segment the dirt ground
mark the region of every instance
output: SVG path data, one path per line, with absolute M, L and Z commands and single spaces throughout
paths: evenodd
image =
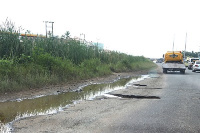
M 81 132 L 90 133 L 99 133 L 104 132 L 105 127 L 107 129 L 113 126 L 113 123 L 116 123 L 120 119 L 120 114 L 128 112 L 133 109 L 137 110 L 143 107 L 138 105 L 139 108 L 134 108 L 135 104 L 139 104 L 138 99 L 116 98 L 104 98 L 99 97 L 95 100 L 89 101 L 81 101 L 64 109 L 64 111 L 59 112 L 56 114 L 40 116 L 37 116 L 21 119 L 13 123 L 13 132 L 20 133 L 33 133 L 48 132 L 52 133 L 56 132 L 63 133 L 83 133 Z M 8 94 L 0 100 L 13 100 L 17 98 L 28 98 L 33 97 L 37 95 L 46 95 L 54 93 L 56 91 L 68 91 L 72 89 L 76 89 L 80 86 L 85 84 L 92 83 L 111 82 L 120 77 L 143 75 L 148 74 L 148 71 L 138 71 L 140 72 L 126 73 L 115 73 L 107 77 L 99 78 L 92 79 L 84 81 L 78 83 L 70 84 L 60 87 L 45 88 L 40 91 L 35 91 L 33 90 L 21 93 L 15 94 Z M 159 94 L 159 90 L 152 90 L 134 89 L 133 86 L 128 86 L 127 89 L 120 90 L 111 93 L 114 93 L 126 95 L 133 94 L 144 95 Z M 162 88 L 163 84 L 161 84 L 163 79 L 162 74 L 159 73 L 159 77 L 155 78 L 148 78 L 138 82 L 141 84 L 146 84 L 149 88 L 158 87 Z M 156 72 L 161 73 L 161 69 L 157 67 Z M 140 88 L 145 87 L 144 85 Z
M 37 89 L 31 89 L 23 91 L 10 93 L 0 94 L 0 102 L 9 101 L 14 101 L 17 99 L 22 99 L 33 98 L 37 96 L 44 95 L 51 95 L 56 93 L 54 92 L 65 92 L 72 91 L 77 89 L 81 86 L 94 83 L 100 83 L 111 82 L 119 78 L 119 77 L 121 78 L 129 76 L 141 75 L 142 74 L 146 74 L 149 72 L 146 70 L 142 71 L 140 71 L 128 73 L 114 73 L 111 75 L 104 77 L 99 77 L 91 79 L 78 81 L 78 82 L 76 81 L 62 85 L 52 86 L 45 87 Z

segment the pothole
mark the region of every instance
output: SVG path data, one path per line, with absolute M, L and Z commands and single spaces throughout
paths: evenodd
M 113 94 L 111 95 L 117 96 L 123 98 L 130 98 L 143 99 L 160 99 L 160 97 L 156 96 L 149 96 L 135 95 L 129 95 L 117 94 Z
M 138 84 L 134 84 L 132 85 L 139 86 L 148 86 L 146 85 Z
M 163 89 L 161 88 L 135 88 L 138 89 Z

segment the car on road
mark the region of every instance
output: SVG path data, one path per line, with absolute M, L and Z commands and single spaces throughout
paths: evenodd
M 188 67 L 189 71 L 190 69 L 191 71 L 194 64 L 195 61 L 200 59 L 198 58 L 190 58 L 189 60 Z
M 156 63 L 161 63 L 165 60 L 162 58 L 158 59 L 157 58 Z
M 192 72 L 200 71 L 200 61 L 195 61 L 195 62 L 192 67 Z

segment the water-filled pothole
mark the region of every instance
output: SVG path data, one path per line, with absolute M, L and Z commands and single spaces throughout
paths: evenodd
M 79 88 L 79 91 L 70 92 L 64 93 L 60 93 L 56 95 L 53 95 L 38 97 L 34 99 L 26 99 L 14 101 L 0 102 L 0 131 L 3 130 L 10 130 L 10 127 L 9 127 L 12 123 L 12 121 L 22 118 L 39 115 L 44 115 L 56 113 L 71 105 L 71 104 L 75 104 L 77 101 L 84 100 L 92 100 L 97 96 L 103 95 L 110 92 L 115 90 L 124 89 L 128 86 L 132 85 L 136 82 L 145 79 L 143 78 L 148 78 L 148 74 L 140 77 L 132 77 L 121 79 L 115 82 L 109 83 L 98 84 L 94 84 L 86 86 Z

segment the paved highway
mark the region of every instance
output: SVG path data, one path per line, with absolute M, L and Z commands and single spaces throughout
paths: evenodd
M 162 132 L 171 133 L 196 133 L 200 132 L 200 72 L 193 73 L 191 70 L 186 70 L 186 74 L 182 74 L 175 72 L 170 72 L 167 74 L 162 74 L 162 80 L 163 84 L 162 89 L 158 90 L 159 94 L 160 100 L 146 100 L 140 101 L 140 104 L 136 104 L 136 108 L 141 108 L 137 110 L 134 109 L 125 115 L 123 113 L 123 118 L 121 118 L 115 123 L 113 127 L 105 128 L 104 131 L 107 132 L 122 132 L 133 133 L 137 132 L 142 133 L 158 133 Z M 138 107 L 139 105 L 143 105 L 143 107 Z

